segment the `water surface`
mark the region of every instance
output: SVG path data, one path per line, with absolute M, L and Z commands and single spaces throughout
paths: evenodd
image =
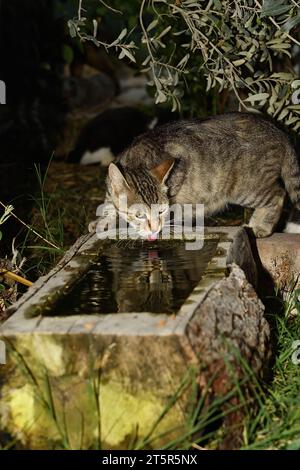
M 175 242 L 159 241 L 150 243 L 138 241 L 133 244 L 115 243 L 108 247 L 105 254 L 95 261 L 92 267 L 84 276 L 58 304 L 52 314 L 59 315 L 90 314 L 136 312 L 175 313 L 197 285 L 216 250 L 217 242 L 210 240 L 205 242 L 204 246 L 201 250 L 193 251 L 186 250 L 184 242 Z

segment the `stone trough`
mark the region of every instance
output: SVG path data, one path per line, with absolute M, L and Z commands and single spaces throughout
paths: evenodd
M 37 281 L 8 312 L 10 316 L 0 329 L 0 337 L 7 349 L 7 364 L 0 367 L 1 381 L 1 395 L 0 410 L 1 428 L 30 448 L 47 448 L 61 445 L 75 449 L 95 447 L 110 448 L 127 448 L 139 442 L 142 447 L 156 448 L 185 433 L 187 415 L 195 399 L 193 383 L 203 388 L 214 372 L 219 371 L 216 391 L 223 394 L 224 356 L 229 352 L 223 341 L 224 337 L 248 359 L 251 367 L 259 374 L 268 355 L 269 328 L 264 318 L 264 309 L 254 290 L 257 279 L 256 266 L 253 259 L 247 234 L 242 228 L 220 227 L 206 229 L 205 239 L 214 245 L 211 258 L 206 265 L 197 284 L 176 312 L 148 312 L 96 313 L 58 314 L 58 307 L 61 297 L 72 291 L 107 247 L 104 242 L 89 234 L 80 238 L 51 272 Z

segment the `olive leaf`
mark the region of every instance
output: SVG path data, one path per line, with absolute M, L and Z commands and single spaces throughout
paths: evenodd
M 282 14 L 290 10 L 293 6 L 292 4 L 286 4 L 285 0 L 264 0 L 263 5 L 261 11 L 261 18 L 265 17 L 266 16 L 277 16 Z
M 148 75 L 148 85 L 154 88 L 155 103 L 169 102 L 173 110 L 179 109 L 182 103 L 191 114 L 196 110 L 202 114 L 201 104 L 206 93 L 216 96 L 224 90 L 230 91 L 236 98 L 236 106 L 247 111 L 263 110 L 295 131 L 300 131 L 300 115 L 296 67 L 297 53 L 299 49 L 300 5 L 296 0 L 211 0 L 171 0 L 147 0 L 127 2 L 115 0 L 117 10 L 102 2 L 101 13 L 97 12 L 94 19 L 87 0 L 81 0 L 78 16 L 69 21 L 70 34 L 84 41 L 89 40 L 98 46 L 117 53 L 120 59 L 125 59 L 135 63 L 141 72 Z M 121 13 L 120 30 L 109 44 L 101 39 L 101 16 L 118 14 Z M 94 27 L 98 20 L 98 28 Z
M 290 30 L 294 28 L 300 24 L 300 13 L 295 16 L 291 18 L 290 18 L 283 24 L 281 29 L 285 32 L 289 32 Z
M 259 94 L 251 95 L 246 99 L 244 100 L 252 103 L 253 102 L 266 100 L 269 96 L 269 93 L 257 93 Z

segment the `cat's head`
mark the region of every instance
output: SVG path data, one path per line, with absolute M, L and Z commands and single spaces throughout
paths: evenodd
M 165 222 L 169 207 L 169 202 L 167 192 L 166 181 L 174 164 L 174 160 L 170 159 L 164 161 L 156 167 L 149 171 L 143 168 L 129 169 L 124 167 L 121 171 L 115 164 L 111 163 L 108 170 L 108 189 L 113 203 L 120 216 L 126 220 L 142 237 L 146 237 L 150 239 L 155 239 L 162 228 Z

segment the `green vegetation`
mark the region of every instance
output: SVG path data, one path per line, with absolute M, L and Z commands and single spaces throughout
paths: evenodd
M 23 242 L 21 249 L 21 253 L 30 253 L 30 267 L 27 275 L 33 270 L 36 275 L 43 275 L 51 268 L 64 251 L 64 231 L 63 220 L 65 210 L 63 204 L 57 204 L 57 194 L 45 191 L 45 185 L 47 178 L 49 168 L 51 164 L 51 159 L 44 174 L 43 175 L 39 166 L 35 166 L 36 175 L 38 183 L 38 193 L 32 196 L 34 203 L 32 222 L 32 226 L 38 227 L 38 235 L 30 230 L 28 230 Z
M 262 397 L 262 401 L 255 419 L 247 425 L 245 437 L 245 447 L 251 449 L 261 449 L 272 448 L 300 450 L 300 404 L 299 400 L 300 388 L 300 362 L 293 364 L 292 355 L 296 352 L 293 346 L 294 341 L 300 340 L 300 306 L 299 301 L 300 289 L 291 292 L 283 305 L 283 311 L 281 315 L 273 315 L 272 321 L 274 321 L 277 347 L 273 369 L 273 376 L 271 382 L 265 391 Z
M 206 113 L 221 112 L 228 91 L 232 92 L 240 109 L 254 111 L 263 110 L 295 131 L 300 129 L 299 81 L 296 67 L 300 38 L 299 34 L 300 24 L 299 3 L 293 0 L 237 0 L 233 2 L 229 0 L 146 0 L 131 2 L 116 0 L 108 5 L 103 2 L 100 6 L 88 1 L 79 0 L 77 16 L 69 21 L 70 35 L 84 41 L 90 41 L 112 53 L 116 51 L 120 58 L 135 64 L 137 68 L 148 74 L 150 86 L 154 89 L 157 104 L 169 101 L 174 111 L 182 106 L 199 116 L 208 92 L 211 99 Z M 108 24 L 117 35 L 109 42 L 106 32 Z M 222 99 L 217 99 L 217 95 L 225 91 Z

